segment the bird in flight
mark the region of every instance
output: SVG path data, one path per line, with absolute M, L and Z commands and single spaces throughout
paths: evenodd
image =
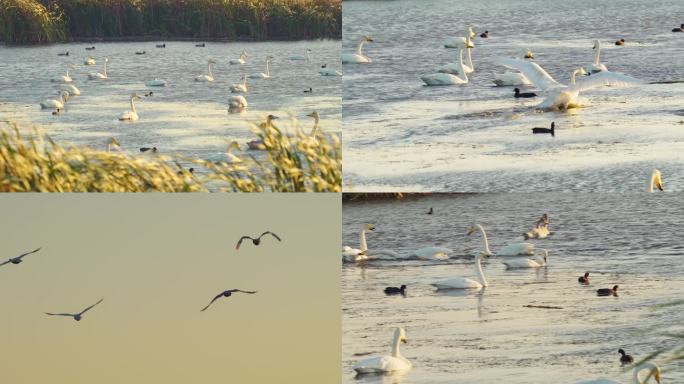
M 79 313 L 75 314 L 65 313 L 46 313 L 47 315 L 54 316 L 65 316 L 72 317 L 76 321 L 80 321 L 85 313 L 103 301 L 103 298 L 96 303 L 84 309 L 84 310 Z
M 20 263 L 23 261 L 22 258 L 30 254 L 32 254 L 37 252 L 43 247 L 41 247 L 34 250 L 9 259 L 7 261 L 0 263 L 0 266 L 10 263 L 15 264 L 15 265 Z
M 243 240 L 248 239 L 252 240 L 252 243 L 256 246 L 260 245 L 261 239 L 262 237 L 268 234 L 272 235 L 273 237 L 279 241 L 281 241 L 281 238 L 276 235 L 275 233 L 268 231 L 262 233 L 259 237 L 255 238 L 253 238 L 249 236 L 242 236 L 237 243 L 236 248 L 236 250 L 240 250 L 239 249 Z
M 227 290 L 215 296 L 207 306 L 203 308 L 200 312 L 202 312 L 206 310 L 217 300 L 222 297 L 229 297 L 234 293 L 238 292 L 250 294 L 254 294 L 258 292 L 256 291 L 245 291 L 238 289 L 230 289 L 232 290 Z

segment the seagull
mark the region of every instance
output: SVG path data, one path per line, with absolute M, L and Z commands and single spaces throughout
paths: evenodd
M 239 250 L 241 244 L 243 240 L 248 239 L 252 240 L 252 243 L 256 246 L 260 245 L 261 239 L 264 235 L 269 234 L 279 241 L 281 241 L 280 237 L 278 237 L 275 233 L 268 231 L 267 231 L 263 233 L 258 237 L 257 238 L 253 238 L 249 236 L 242 236 L 238 242 L 236 246 L 236 250 Z
M 32 254 L 37 252 L 43 247 L 41 247 L 34 250 L 9 259 L 7 261 L 0 263 L 0 266 L 10 263 L 15 264 L 15 265 L 20 263 L 23 261 L 22 258 L 30 254 Z
M 250 294 L 254 294 L 258 292 L 256 291 L 245 291 L 238 289 L 230 289 L 232 290 L 227 290 L 215 296 L 207 306 L 203 308 L 200 312 L 202 312 L 206 310 L 217 300 L 222 297 L 229 297 L 234 293 L 238 292 Z
M 47 315 L 54 316 L 65 316 L 74 317 L 72 318 L 76 321 L 80 321 L 82 319 L 82 315 L 103 301 L 103 298 L 96 303 L 86 308 L 82 311 L 81 312 L 76 314 L 62 313 L 57 314 L 55 313 L 46 313 Z

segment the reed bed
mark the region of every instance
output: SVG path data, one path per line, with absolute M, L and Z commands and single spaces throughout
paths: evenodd
M 83 147 L 63 147 L 40 131 L 33 129 L 23 136 L 16 125 L 0 131 L 0 192 L 194 192 L 221 191 L 244 192 L 341 192 L 342 173 L 341 168 L 341 142 L 337 136 L 318 134 L 315 138 L 299 132 L 292 136 L 285 135 L 274 127 L 267 127 L 262 125 L 252 127 L 258 137 L 263 140 L 266 153 L 266 160 L 260 161 L 240 150 L 233 143 L 228 150 L 245 160 L 237 163 L 219 162 L 181 158 L 177 156 L 145 156 L 136 157 L 114 152 L 106 152 Z M 189 162 L 202 171 L 192 174 L 180 162 Z
M 341 0 L 113 0 L 0 0 L 0 19 L 3 23 L 2 39 L 9 43 L 50 42 L 64 41 L 68 39 L 131 38 L 181 38 L 206 39 L 292 40 L 320 38 L 341 38 Z

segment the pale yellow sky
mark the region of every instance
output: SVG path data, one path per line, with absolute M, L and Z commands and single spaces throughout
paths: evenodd
M 42 245 L 42 251 L 26 257 L 22 264 L 0 266 L 0 340 L 1 382 L 15 384 L 58 383 L 195 383 L 340 382 L 340 270 L 341 196 L 333 194 L 0 194 L 1 261 Z M 242 234 L 257 234 L 270 229 L 283 238 L 282 244 L 266 238 L 258 248 L 245 243 L 237 253 L 233 247 Z M 104 297 L 104 302 L 86 314 L 80 323 L 65 317 L 47 317 L 44 312 L 77 312 Z M 239 294 L 219 300 L 206 312 L 199 312 L 218 292 L 233 288 L 260 291 L 254 295 Z

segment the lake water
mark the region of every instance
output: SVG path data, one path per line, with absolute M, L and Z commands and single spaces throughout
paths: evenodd
M 155 42 L 76 44 L 22 47 L 0 46 L 0 120 L 19 122 L 24 129 L 36 124 L 58 141 L 104 149 L 108 138 L 114 136 L 120 141 L 123 150 L 132 154 L 138 152 L 139 147 L 158 147 L 161 153 L 175 153 L 191 158 L 225 161 L 227 144 L 234 140 L 242 144 L 254 138 L 248 122 L 260 122 L 270 113 L 285 119 L 277 124 L 282 128 L 290 126 L 290 116 L 298 119 L 306 133 L 313 125 L 313 120 L 305 115 L 315 110 L 321 114 L 321 128 L 327 132 L 339 132 L 341 128 L 341 78 L 322 76 L 317 71 L 324 62 L 339 70 L 340 41 L 302 41 L 301 42 L 209 43 L 203 49 L 190 42 L 167 42 L 165 49 L 155 48 Z M 83 95 L 70 99 L 63 114 L 57 116 L 40 109 L 39 102 L 53 95 L 57 86 L 49 80 L 65 73 L 68 62 L 77 66 L 70 73 Z M 248 80 L 249 93 L 245 95 L 250 106 L 244 113 L 228 114 L 229 85 L 240 82 L 241 74 L 265 72 L 265 58 L 270 55 L 276 58 L 271 65 L 271 78 L 267 80 Z M 129 108 L 129 97 L 132 92 L 142 93 L 153 90 L 154 95 L 136 103 L 140 120 L 134 123 L 118 122 L 118 116 Z M 105 56 L 110 59 L 108 69 L 109 81 L 87 81 L 88 72 L 101 72 Z M 194 82 L 195 77 L 207 73 L 207 61 L 211 58 L 217 61 L 213 68 L 215 83 Z M 244 49 L 250 54 L 245 65 L 229 65 L 229 59 L 236 59 Z M 144 83 L 157 77 L 167 80 L 167 87 L 147 88 Z M 307 48 L 312 50 L 311 61 L 289 61 L 288 56 L 304 54 Z M 97 60 L 97 66 L 84 66 L 84 60 L 89 53 Z M 91 45 L 97 46 L 95 51 L 84 50 Z M 71 54 L 67 57 L 56 54 L 67 51 Z M 146 51 L 146 55 L 136 55 L 135 51 Z M 314 93 L 303 93 L 311 87 Z
M 684 287 L 681 235 L 684 197 L 679 194 L 654 195 L 629 193 L 624 195 L 549 193 L 544 195 L 514 194 L 434 195 L 428 197 L 344 203 L 343 209 L 343 243 L 358 248 L 358 230 L 363 223 L 374 223 L 376 230 L 367 235 L 369 249 L 390 249 L 406 257 L 421 247 L 441 245 L 455 250 L 450 260 L 438 262 L 411 260 L 370 262 L 365 267 L 345 263 L 342 273 L 344 383 L 486 383 L 529 384 L 574 383 L 579 380 L 605 377 L 631 384 L 631 371 L 621 370 L 617 350 L 621 347 L 638 360 L 661 348 L 681 347 L 681 342 L 667 337 L 666 332 L 681 332 L 684 316 L 681 307 L 658 307 L 681 298 Z M 429 283 L 445 278 L 461 276 L 475 278 L 473 255 L 481 250 L 480 233 L 466 236 L 467 227 L 476 221 L 486 228 L 492 252 L 508 244 L 522 241 L 522 233 L 530 229 L 543 213 L 549 214 L 552 235 L 542 240 L 531 240 L 537 247 L 549 249 L 549 266 L 540 269 L 506 270 L 500 257 L 492 256 L 482 265 L 490 285 L 482 292 L 436 291 Z M 402 345 L 402 354 L 414 364 L 413 369 L 404 375 L 355 378 L 352 368 L 354 362 L 368 355 L 389 354 L 392 328 L 397 326 L 406 327 L 409 344 Z M 684 382 L 684 363 L 663 364 L 664 358 L 656 358 L 664 372 L 663 384 Z M 408 285 L 406 297 L 383 295 L 384 286 Z M 620 285 L 619 297 L 596 297 L 595 289 Z M 589 286 L 582 286 L 576 279 L 586 271 L 591 271 Z M 526 308 L 522 305 L 558 306 L 563 309 Z M 434 207 L 435 215 L 427 215 L 428 207 Z
M 535 52 L 535 61 L 560 83 L 568 84 L 572 70 L 593 62 L 593 39 L 602 40 L 601 60 L 612 71 L 622 72 L 647 82 L 684 81 L 684 34 L 669 32 L 682 22 L 680 0 L 598 2 L 585 0 L 576 2 L 531 0 L 480 1 L 444 0 L 402 0 L 398 1 L 352 1 L 344 3 L 343 52 L 352 52 L 363 33 L 374 38 L 363 50 L 374 62 L 368 65 L 344 65 L 344 153 L 345 187 L 347 191 L 533 191 L 537 190 L 574 191 L 642 191 L 653 168 L 662 170 L 668 191 L 684 190 L 684 174 L 679 172 L 684 162 L 684 83 L 647 85 L 622 89 L 596 89 L 582 93 L 587 107 L 567 113 L 536 112 L 534 106 L 543 99 L 514 100 L 512 87 L 494 87 L 494 75 L 507 70 L 493 62 L 496 57 L 516 57 L 524 47 Z M 475 70 L 466 86 L 425 87 L 419 76 L 434 73 L 441 65 L 456 61 L 457 50 L 442 48 L 446 36 L 464 36 L 467 25 L 472 23 L 477 33 L 490 30 L 490 39 L 475 38 L 472 53 Z M 531 134 L 531 127 L 548 127 L 553 120 L 557 126 L 556 136 Z M 615 47 L 614 42 L 623 37 L 628 44 Z

